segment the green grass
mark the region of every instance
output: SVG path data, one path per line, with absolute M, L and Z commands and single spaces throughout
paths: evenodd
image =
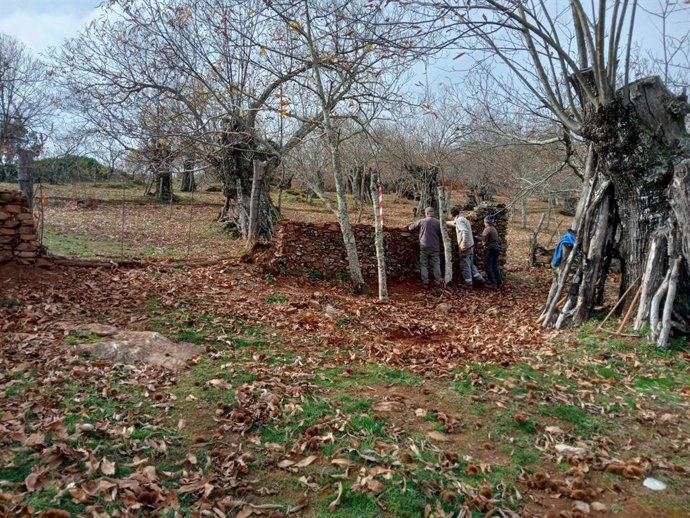
M 90 332 L 81 331 L 77 331 L 69 334 L 65 339 L 65 343 L 69 345 L 74 346 L 82 344 L 95 343 L 103 340 L 103 337 Z
M 314 380 L 314 384 L 321 387 L 331 387 L 340 389 L 355 388 L 361 388 L 362 385 L 378 385 L 383 384 L 388 385 L 419 386 L 422 381 L 420 377 L 412 374 L 404 370 L 394 369 L 378 364 L 368 363 L 363 365 L 359 365 L 355 368 L 350 368 L 343 366 L 324 369 L 317 373 Z
M 371 518 L 378 515 L 380 511 L 374 499 L 366 493 L 356 492 L 351 491 L 347 485 L 345 485 L 340 505 L 336 509 L 332 511 L 328 509 L 328 504 L 333 500 L 324 499 L 318 507 L 316 515 L 319 518 Z
M 122 255 L 122 244 L 116 240 L 106 239 L 97 239 L 89 238 L 75 234 L 58 234 L 46 229 L 43 236 L 43 245 L 52 253 L 58 255 L 84 257 L 86 258 L 99 256 L 108 257 L 118 257 Z M 125 244 L 124 251 L 125 255 L 131 254 L 131 248 Z
M 268 296 L 267 295 L 266 301 L 269 303 L 275 303 L 277 302 L 282 303 L 287 302 L 288 298 L 287 295 L 280 293 L 275 293 L 277 294 L 272 294 Z

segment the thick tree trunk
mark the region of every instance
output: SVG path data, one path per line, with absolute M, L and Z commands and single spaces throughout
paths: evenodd
M 584 187 L 585 191 L 576 214 L 577 243 L 575 248 L 581 250 L 578 266 L 574 269 L 567 298 L 556 320 L 556 326 L 578 325 L 588 318 L 595 304 L 602 299 L 604 283 L 614 252 L 620 257 L 622 274 L 620 292 L 639 280 L 641 284 L 635 329 L 641 329 L 645 324 L 650 323 L 652 337 L 662 347 L 668 343 L 674 315 L 686 315 L 690 288 L 688 267 L 690 228 L 688 164 L 690 160 L 690 139 L 683 124 L 688 105 L 672 96 L 658 78 L 648 78 L 633 83 L 609 104 L 590 109 L 586 120 L 584 136 L 591 142 Z M 561 274 L 555 279 L 543 317 L 545 325 L 553 324 L 557 304 L 569 278 Z M 631 297 L 621 308 L 634 304 L 637 298 Z M 683 328 L 687 323 L 679 322 L 676 327 Z
M 437 177 L 439 171 L 435 168 L 424 167 L 416 165 L 407 165 L 405 168 L 414 181 L 415 189 L 415 197 L 418 201 L 415 215 L 420 216 L 424 215 L 424 210 L 428 207 L 435 207 L 438 194 L 438 184 Z
M 155 199 L 162 201 L 171 201 L 172 197 L 172 176 L 170 171 L 157 171 L 155 174 L 154 184 L 155 182 Z
M 21 191 L 27 199 L 28 206 L 31 211 L 33 208 L 33 151 L 24 149 L 21 149 L 18 153 L 18 183 Z
M 194 172 L 195 163 L 194 159 L 188 159 L 184 161 L 184 169 L 182 175 L 181 188 L 179 189 L 183 192 L 196 192 L 196 184 Z
M 253 140 L 247 136 L 247 132 L 240 129 L 234 123 L 230 123 L 222 139 L 223 153 L 220 165 L 223 188 L 223 192 L 226 198 L 226 202 L 221 213 L 220 219 L 224 227 L 236 229 L 244 240 L 248 239 L 253 181 L 253 163 L 255 159 L 266 160 L 267 157 L 256 149 Z M 274 208 L 268 192 L 268 182 L 271 164 L 269 160 L 266 173 L 257 187 L 259 203 L 258 210 L 258 241 L 270 241 L 273 236 L 273 226 Z

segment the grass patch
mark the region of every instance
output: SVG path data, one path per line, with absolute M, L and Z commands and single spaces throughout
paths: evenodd
M 340 388 L 344 389 L 357 387 L 359 388 L 363 385 L 378 385 L 382 384 L 389 385 L 420 386 L 421 382 L 421 378 L 404 370 L 392 369 L 382 365 L 370 363 L 353 369 L 345 366 L 341 366 L 325 369 L 317 373 L 314 380 L 314 384 L 318 386 L 325 387 Z
M 65 338 L 65 343 L 69 345 L 74 346 L 82 344 L 95 343 L 103 340 L 103 337 L 90 332 L 82 331 L 78 331 L 72 332 Z
M 51 252 L 57 255 L 84 257 L 120 257 L 123 251 L 121 242 L 113 240 L 95 239 L 89 238 L 75 234 L 58 234 L 46 229 L 43 236 L 43 245 Z M 125 244 L 124 250 L 125 254 L 131 254 L 131 248 Z

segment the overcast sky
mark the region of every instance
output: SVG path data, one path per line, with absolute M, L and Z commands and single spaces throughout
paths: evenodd
M 54 45 L 59 45 L 65 38 L 75 36 L 83 26 L 95 16 L 101 0 L 0 0 L 0 32 L 14 36 L 23 42 L 35 53 L 39 53 Z
M 83 27 L 97 15 L 98 9 L 103 0 L 0 0 L 0 32 L 14 36 L 26 44 L 35 54 L 39 54 L 49 47 L 61 44 L 64 39 L 75 36 Z M 659 22 L 642 10 L 638 10 L 635 39 L 646 48 L 658 49 L 660 40 L 658 28 Z M 690 22 L 690 8 L 676 14 L 669 23 L 670 32 L 674 34 L 685 33 Z M 653 10 L 664 0 L 640 0 L 640 5 Z M 563 0 L 549 0 L 560 5 Z

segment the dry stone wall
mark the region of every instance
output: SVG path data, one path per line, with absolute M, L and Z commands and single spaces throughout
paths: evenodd
M 278 272 L 309 276 L 313 278 L 346 279 L 348 275 L 348 264 L 340 230 L 338 224 L 316 224 L 286 221 L 280 223 L 275 242 L 275 252 L 270 262 L 271 267 Z M 387 275 L 391 278 L 399 278 L 418 274 L 418 236 L 404 228 L 385 228 L 385 240 Z M 487 205 L 465 215 L 470 220 L 477 243 L 475 249 L 475 261 L 479 269 L 483 271 L 483 253 L 480 236 L 484 227 L 483 220 L 484 215 L 495 215 L 497 228 L 503 244 L 507 243 L 507 222 L 505 218 L 505 211 L 500 212 L 500 207 Z M 374 227 L 369 225 L 354 225 L 353 229 L 357 242 L 363 274 L 367 279 L 374 279 L 377 274 L 376 257 L 374 245 Z M 457 263 L 458 251 L 454 229 L 449 228 L 449 234 L 453 244 L 454 278 L 459 277 L 459 267 Z M 501 257 L 501 266 L 505 267 L 506 247 Z
M 33 215 L 29 209 L 26 198 L 21 192 L 5 191 L 0 191 L 0 263 L 14 261 L 25 264 L 32 264 L 37 260 L 39 253 L 39 248 Z

